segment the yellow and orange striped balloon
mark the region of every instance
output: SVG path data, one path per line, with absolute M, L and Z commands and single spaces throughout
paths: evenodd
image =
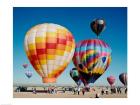
M 59 25 L 51 23 L 43 23 L 45 24 L 40 24 L 35 26 L 28 31 L 25 37 L 24 44 L 26 53 L 30 62 L 36 71 L 42 78 L 43 82 L 46 83 L 56 82 L 57 77 L 63 72 L 71 60 L 72 59 L 75 47 L 75 42 L 73 37 L 70 31 L 69 31 L 65 28 Z

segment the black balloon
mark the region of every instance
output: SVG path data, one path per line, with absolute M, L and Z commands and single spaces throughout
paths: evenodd
M 119 76 L 120 81 L 126 86 L 127 84 L 127 73 L 121 73 Z
M 78 86 L 80 86 L 82 81 L 80 80 L 80 76 L 76 68 L 72 68 L 74 69 L 70 70 L 70 74 L 71 78 L 75 81 Z
M 93 20 L 90 24 L 90 26 L 93 32 L 98 36 L 99 36 L 101 32 L 105 29 L 105 21 L 102 19 L 97 19 Z

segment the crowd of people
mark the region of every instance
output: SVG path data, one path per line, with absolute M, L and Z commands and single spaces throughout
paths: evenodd
M 36 87 L 33 87 L 32 90 L 28 90 L 27 87 L 24 87 L 20 86 L 16 88 L 15 92 L 33 92 L 31 93 L 36 94 L 40 92 L 41 91 L 41 92 L 49 94 L 56 94 L 61 91 L 61 93 L 66 93 L 64 92 L 68 91 L 72 93 L 74 94 L 72 95 L 83 95 L 83 96 L 88 92 L 93 92 L 91 93 L 95 94 L 95 98 L 100 98 L 100 95 L 117 94 L 115 93 L 120 94 L 122 94 L 122 92 L 126 94 L 127 94 L 127 88 L 117 87 L 113 87 L 107 88 L 109 87 L 103 88 L 101 89 L 100 92 L 97 93 L 95 89 L 93 88 L 89 88 L 89 89 L 82 87 L 73 87 L 67 88 L 63 87 L 60 89 L 59 89 L 55 87 L 43 87 L 44 89 L 45 90 L 40 90 L 40 91 L 36 89 Z
M 111 94 L 117 94 L 115 93 L 120 94 L 121 94 L 124 89 L 124 93 L 127 94 L 127 88 L 123 89 L 125 88 L 119 87 L 111 87 L 110 89 L 106 88 L 107 89 L 102 89 L 101 92 L 102 95 L 106 94 L 107 95 L 108 95 L 110 91 Z

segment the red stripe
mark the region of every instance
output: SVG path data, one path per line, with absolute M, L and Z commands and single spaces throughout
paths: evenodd
M 57 38 L 57 43 L 60 44 L 66 44 L 66 39 Z
M 36 49 L 38 55 L 45 54 L 46 53 L 46 49 Z
M 106 45 L 103 41 L 99 40 L 101 46 L 106 47 Z
M 65 37 L 67 37 L 67 41 L 72 41 L 73 39 L 72 35 L 70 34 L 69 34 Z
M 37 55 L 31 55 L 32 60 L 34 61 L 38 60 Z
M 56 49 L 56 47 L 57 43 L 46 43 L 46 48 L 49 49 Z

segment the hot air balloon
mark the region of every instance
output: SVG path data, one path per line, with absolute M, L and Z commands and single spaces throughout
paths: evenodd
M 82 81 L 80 80 L 80 76 L 76 68 L 72 68 L 74 69 L 70 70 L 70 74 L 71 78 L 75 81 L 79 88 L 80 84 L 81 86 Z
M 22 65 L 25 70 L 28 66 L 28 64 L 24 64 Z
M 45 24 L 40 24 L 35 26 L 29 30 L 26 34 L 24 42 L 25 50 L 29 60 L 32 65 L 36 71 L 42 78 L 43 83 L 52 83 L 56 82 L 57 77 L 63 72 L 69 63 L 73 56 L 73 55 L 75 48 L 75 44 L 74 39 L 70 31 L 64 27 L 56 24 L 50 23 L 43 23 Z
M 29 78 L 31 78 L 33 74 L 30 70 L 26 70 L 25 75 Z
M 127 73 L 121 73 L 119 76 L 120 81 L 126 86 L 127 84 Z
M 105 21 L 102 19 L 97 19 L 93 20 L 90 24 L 90 26 L 92 30 L 97 36 L 97 38 L 100 34 L 105 28 Z
M 111 60 L 111 49 L 104 41 L 97 39 L 92 39 L 90 40 L 84 40 L 80 42 L 76 45 L 75 54 L 74 52 L 73 62 L 77 69 L 81 77 L 81 79 L 84 84 L 84 85 L 88 87 L 89 83 L 94 83 L 107 69 L 110 64 Z
M 107 79 L 108 83 L 112 86 L 115 82 L 115 77 L 114 76 L 111 76 L 107 77 Z

